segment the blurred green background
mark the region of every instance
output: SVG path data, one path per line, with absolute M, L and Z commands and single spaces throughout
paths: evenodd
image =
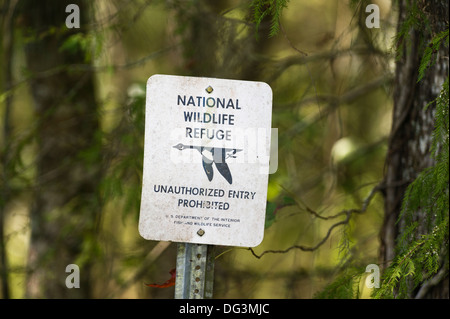
M 173 298 L 174 287 L 161 289 L 148 287 L 144 283 L 161 283 L 170 278 L 169 270 L 175 267 L 176 243 L 146 241 L 138 235 L 138 226 L 143 154 L 145 83 L 152 74 L 188 75 L 260 81 L 267 82 L 273 89 L 273 127 L 278 129 L 278 171 L 269 176 L 268 203 L 264 241 L 254 251 L 261 259 L 245 248 L 217 247 L 214 290 L 214 298 L 312 298 L 336 277 L 342 267 L 359 269 L 361 298 L 369 297 L 370 291 L 364 284 L 364 269 L 368 264 L 377 263 L 379 242 L 378 235 L 383 219 L 383 202 L 380 194 L 372 198 L 366 212 L 352 214 L 348 223 L 335 227 L 321 246 L 310 252 L 293 246 L 314 247 L 324 239 L 332 225 L 345 220 L 346 215 L 333 216 L 351 209 L 361 210 L 369 193 L 382 179 L 392 113 L 392 83 L 395 60 L 391 50 L 395 28 L 396 13 L 388 0 L 371 1 L 380 7 L 381 29 L 368 29 L 365 25 L 365 2 L 337 0 L 290 1 L 281 13 L 278 32 L 270 37 L 271 21 L 269 14 L 256 29 L 253 1 L 237 0 L 209 1 L 203 0 L 131 1 L 91 1 L 81 12 L 86 18 L 82 33 L 74 33 L 66 37 L 57 54 L 73 50 L 84 50 L 84 61 L 61 65 L 71 72 L 87 72 L 94 77 L 96 112 L 79 113 L 81 117 L 97 116 L 99 123 L 95 136 L 99 141 L 77 155 L 84 160 L 93 159 L 101 168 L 95 191 L 99 202 L 93 207 L 97 225 L 81 237 L 80 248 L 73 263 L 80 265 L 81 278 L 87 273 L 83 265 L 89 264 L 90 298 Z M 30 29 L 17 1 L 2 1 L 3 8 L 17 6 L 10 26 L 6 10 L 2 18 L 2 75 L 0 102 L 2 167 L 3 173 L 1 200 L 3 227 L 2 241 L 4 245 L 7 275 L 10 298 L 34 297 L 29 277 L 34 270 L 29 261 L 34 241 L 32 237 L 32 208 L 36 193 L 45 192 L 36 164 L 42 149 L 36 136 L 43 113 L 36 110 L 30 85 L 33 79 L 47 74 L 30 72 L 24 48 L 34 39 L 30 34 L 48 31 Z M 71 224 L 71 211 L 75 209 L 70 203 L 63 204 L 58 214 L 66 214 L 66 233 L 72 233 L 79 224 Z M 54 32 L 62 32 L 68 12 L 55 13 L 60 22 Z M 64 281 L 68 274 L 62 269 L 54 275 Z M 51 243 L 65 251 L 63 238 Z M 60 219 L 49 218 L 46 223 L 61 223 Z M 34 266 L 49 272 L 43 262 Z M 48 254 L 45 263 L 59 256 Z M 59 162 L 62 166 L 66 158 L 62 153 Z M 12 36 L 10 48 L 7 36 L 9 31 Z M 278 253 L 264 252 L 268 250 L 287 251 Z M 7 65 L 11 71 L 8 80 Z

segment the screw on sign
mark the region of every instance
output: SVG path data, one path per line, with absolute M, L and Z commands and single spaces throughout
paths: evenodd
M 142 237 L 149 240 L 178 242 L 175 294 L 176 298 L 196 298 L 211 297 L 214 262 L 213 249 L 215 245 L 255 247 L 263 240 L 271 140 L 272 91 L 266 83 L 249 81 L 164 75 L 153 75 L 147 82 L 143 176 L 139 228 Z M 236 194 L 248 194 L 248 196 L 236 196 Z

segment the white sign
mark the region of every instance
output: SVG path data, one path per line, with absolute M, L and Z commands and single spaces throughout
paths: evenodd
M 151 240 L 252 247 L 256 246 L 263 240 L 269 167 L 271 131 L 272 89 L 265 83 L 259 82 L 163 75 L 153 75 L 147 82 L 143 176 L 139 229 L 141 236 Z

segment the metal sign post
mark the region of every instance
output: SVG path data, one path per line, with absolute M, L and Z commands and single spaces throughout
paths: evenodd
M 194 244 L 186 243 L 179 243 L 177 247 L 176 279 L 175 290 L 175 299 L 208 299 L 212 298 L 213 294 L 214 266 L 214 261 L 215 257 L 213 245 Z

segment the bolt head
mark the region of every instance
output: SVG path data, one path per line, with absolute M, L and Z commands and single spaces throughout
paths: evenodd
M 209 85 L 206 89 L 205 88 L 206 92 L 210 94 L 211 93 L 213 92 L 213 88 L 210 86 Z

